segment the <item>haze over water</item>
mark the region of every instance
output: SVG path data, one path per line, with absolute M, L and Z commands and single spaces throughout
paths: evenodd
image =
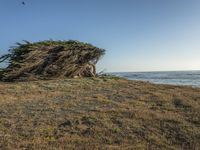
M 124 77 L 131 80 L 136 80 L 147 81 L 158 84 L 164 84 L 181 85 L 186 85 L 196 87 L 200 87 L 200 71 L 169 71 L 165 72 L 125 72 L 111 73 L 113 74 L 122 77 Z

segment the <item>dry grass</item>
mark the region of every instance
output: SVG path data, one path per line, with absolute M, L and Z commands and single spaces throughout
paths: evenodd
M 87 78 L 85 79 L 68 79 L 45 81 L 10 83 L 0 83 L 0 149 L 5 150 L 22 149 L 33 150 L 43 150 L 88 149 L 160 149 L 183 149 L 198 150 L 200 146 L 200 89 L 188 87 L 182 87 L 166 85 L 154 85 L 149 83 L 143 82 L 109 78 Z

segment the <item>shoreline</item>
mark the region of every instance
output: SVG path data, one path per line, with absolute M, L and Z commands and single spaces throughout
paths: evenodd
M 163 84 L 187 86 L 197 87 L 200 88 L 200 72 L 198 71 L 182 71 L 184 72 L 178 71 L 165 71 L 163 72 L 126 72 L 112 73 L 110 74 L 115 75 L 120 77 L 124 77 L 130 80 L 137 80 L 144 81 L 148 81 L 155 84 Z
M 200 86 L 188 85 L 172 84 L 170 82 L 169 84 L 165 83 L 156 83 L 149 81 L 139 80 L 129 79 L 127 80 L 134 81 L 146 82 L 152 84 L 156 86 L 157 85 L 165 85 L 174 86 L 183 87 L 196 88 L 200 88 Z

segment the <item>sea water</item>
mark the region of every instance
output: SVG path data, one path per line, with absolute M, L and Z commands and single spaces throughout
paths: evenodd
M 181 85 L 186 85 L 196 87 L 200 87 L 200 71 L 169 71 L 167 72 L 121 72 L 111 73 L 111 74 L 122 77 L 132 80 L 136 80 L 147 81 L 158 84 L 164 84 Z

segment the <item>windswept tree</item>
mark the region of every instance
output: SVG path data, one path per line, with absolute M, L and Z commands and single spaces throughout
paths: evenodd
M 12 47 L 9 51 L 9 53 L 0 57 L 0 63 L 7 61 L 9 65 L 5 68 L 0 70 L 0 80 L 6 81 L 25 80 L 29 80 L 46 79 L 62 77 L 92 77 L 96 76 L 96 68 L 95 66 L 99 59 L 105 54 L 105 50 L 94 46 L 90 44 L 72 40 L 66 41 L 56 41 L 50 40 L 48 41 L 44 41 L 33 43 L 26 41 L 22 43 L 16 43 L 16 46 Z

